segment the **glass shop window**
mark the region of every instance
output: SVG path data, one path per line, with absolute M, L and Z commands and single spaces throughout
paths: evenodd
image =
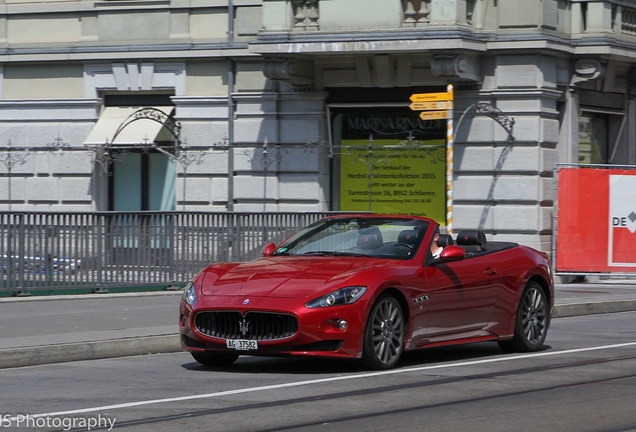
M 584 112 L 581 116 L 579 122 L 579 154 L 578 163 L 583 164 L 604 164 L 608 163 L 608 144 L 609 138 L 608 127 L 609 119 L 607 114 Z

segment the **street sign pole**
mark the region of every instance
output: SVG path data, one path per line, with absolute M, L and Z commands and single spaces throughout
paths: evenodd
M 446 155 L 447 153 L 446 170 L 446 195 L 447 200 L 446 205 L 446 234 L 452 234 L 453 216 L 453 150 L 454 144 L 453 121 L 453 108 L 448 109 L 447 128 L 447 148 Z M 453 101 L 453 85 L 449 84 L 447 87 L 447 91 L 450 95 L 450 100 Z
M 448 83 L 447 92 L 414 94 L 410 96 L 410 109 L 416 111 L 422 111 L 419 116 L 421 120 L 436 120 L 447 119 L 446 157 L 446 234 L 452 234 L 453 214 L 453 148 L 454 144 L 453 123 L 454 94 L 453 85 Z

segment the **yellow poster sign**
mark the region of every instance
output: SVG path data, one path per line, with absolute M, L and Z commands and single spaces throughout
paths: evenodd
M 419 141 L 418 146 L 405 148 L 396 145 L 404 141 L 392 140 L 375 140 L 370 149 L 368 140 L 342 140 L 343 150 L 341 156 L 340 209 L 344 211 L 372 211 L 376 213 L 384 213 L 427 216 L 444 225 L 446 218 L 445 174 L 446 170 L 445 147 L 445 139 Z

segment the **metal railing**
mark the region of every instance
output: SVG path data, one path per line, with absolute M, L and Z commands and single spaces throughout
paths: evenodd
M 300 229 L 334 212 L 282 213 L 239 213 L 235 212 L 213 213 L 178 212 L 96 212 L 92 213 L 40 212 L 11 212 L 0 214 L 0 271 L 2 275 L 0 292 L 25 293 L 38 290 L 90 289 L 98 291 L 114 287 L 182 285 L 205 266 L 215 262 L 250 260 L 260 256 L 262 246 L 269 242 L 278 243 Z

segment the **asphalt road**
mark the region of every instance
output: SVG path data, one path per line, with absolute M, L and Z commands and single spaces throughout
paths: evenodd
M 133 293 L 129 295 L 113 296 L 105 294 L 99 295 L 82 295 L 67 299 L 59 295 L 56 300 L 33 297 L 23 301 L 14 301 L 10 299 L 0 302 L 0 349 L 25 347 L 56 344 L 83 343 L 104 340 L 173 334 L 178 333 L 178 311 L 181 292 L 163 293 Z
M 19 297 L 0 299 L 0 369 L 63 362 L 160 353 L 181 352 L 178 334 L 178 310 L 181 292 L 166 291 L 138 293 Z M 585 315 L 636 311 L 636 284 L 608 280 L 608 283 L 556 284 L 555 289 L 556 305 L 552 317 L 559 318 Z
M 79 427 L 81 421 L 102 421 L 106 431 L 114 421 L 113 430 L 138 431 L 429 431 L 569 431 L 636 431 L 636 338 L 633 331 L 636 311 L 555 319 L 548 335 L 546 351 L 530 354 L 503 354 L 494 342 L 425 350 L 406 355 L 398 369 L 382 372 L 363 371 L 353 362 L 312 359 L 288 359 L 241 357 L 232 367 L 222 369 L 204 368 L 193 362 L 188 353 L 172 353 L 44 365 L 0 370 L 0 429 L 13 430 L 87 430 L 86 425 Z M 65 427 L 72 420 L 77 427 Z

